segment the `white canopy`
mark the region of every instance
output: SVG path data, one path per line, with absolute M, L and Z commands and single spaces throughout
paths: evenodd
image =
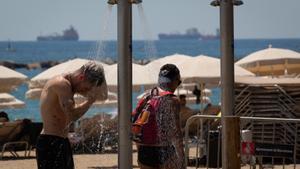
M 194 96 L 191 90 L 186 89 L 182 88 L 177 88 L 174 93 L 174 94 L 178 96 L 184 94 L 182 95 L 186 95 L 186 97 L 194 97 Z M 140 99 L 148 92 L 150 91 L 148 90 L 144 92 L 136 97 L 138 98 L 136 99 Z
M 172 55 L 166 56 L 152 61 L 145 65 L 148 70 L 152 72 L 151 75 L 154 76 L 155 79 L 158 79 L 158 76 L 160 68 L 165 64 L 170 63 L 168 64 L 173 64 L 177 66 L 179 65 L 186 60 L 191 59 L 192 57 L 187 55 L 179 54 L 174 54 Z M 180 71 L 183 71 L 181 68 Z M 157 80 L 156 81 L 157 83 Z
M 42 88 L 37 88 L 33 89 L 30 89 L 26 92 L 25 97 L 28 99 L 39 99 L 42 91 Z M 108 92 L 108 94 L 107 99 L 112 100 L 117 100 L 117 94 L 112 92 Z M 79 99 L 80 100 L 81 98 L 85 98 L 84 97 L 78 94 L 78 95 L 75 96 L 75 99 Z
M 9 92 L 11 91 L 21 84 L 26 81 L 27 77 L 25 75 L 13 70 L 6 67 L 0 65 L 0 92 Z
M 145 67 L 145 66 L 133 63 L 132 66 L 132 80 L 133 90 L 138 91 L 140 90 L 141 86 L 145 86 L 147 88 L 151 87 L 157 84 L 157 75 L 154 76 L 150 70 Z M 116 64 L 113 65 L 105 67 L 106 71 L 106 78 L 108 87 L 110 91 L 117 91 L 117 83 L 118 65 Z
M 239 77 L 235 79 L 235 83 L 240 84 L 258 85 L 276 85 L 274 84 L 282 85 L 299 86 L 300 86 L 300 78 L 274 78 L 266 76 L 258 76 L 254 77 Z
M 181 76 L 183 80 L 184 83 L 198 83 L 211 84 L 218 85 L 220 80 L 220 59 L 203 55 L 201 55 L 186 60 L 180 64 L 178 66 L 181 71 Z M 235 66 L 235 76 L 254 76 L 254 74 L 238 66 Z
M 77 58 L 77 59 L 70 60 L 57 65 L 50 68 L 46 70 L 34 77 L 30 80 L 29 85 L 30 90 L 28 92 L 27 90 L 26 97 L 31 98 L 39 98 L 41 90 L 47 81 L 53 77 L 66 73 L 72 72 L 78 69 L 91 60 Z M 105 81 L 101 86 L 96 88 L 94 92 L 98 92 L 97 99 L 98 100 L 105 100 L 107 97 L 107 86 Z M 105 71 L 106 64 L 99 62 L 99 63 L 103 65 Z M 35 89 L 33 90 L 31 90 L 31 89 Z
M 179 54 L 176 53 L 176 54 L 171 55 L 160 58 L 159 58 L 148 63 L 146 66 L 149 66 L 151 68 L 158 68 L 158 69 L 162 66 L 167 63 L 169 63 L 173 64 L 178 65 L 187 59 L 191 59 L 192 57 L 187 55 Z
M 29 88 L 42 88 L 47 81 L 51 78 L 58 75 L 71 72 L 76 70 L 91 60 L 76 58 L 77 59 L 70 60 L 57 65 L 50 68 L 44 71 L 31 79 L 29 83 Z M 98 62 L 102 64 L 104 68 L 109 65 L 104 63 Z
M 236 62 L 236 65 L 239 65 L 252 72 L 258 75 L 277 75 L 292 74 L 294 73 L 299 74 L 300 72 L 300 53 L 290 50 L 286 49 L 274 48 L 269 47 L 269 48 L 261 50 L 255 52 L 250 54 L 247 56 Z
M 13 96 L 7 93 L 0 93 L 0 109 L 7 109 L 16 108 L 14 109 L 19 108 L 23 108 L 25 107 L 25 103 L 24 102 L 17 99 Z
M 186 100 L 188 104 L 191 104 L 196 102 L 196 96 L 193 95 L 192 91 L 187 89 L 181 88 L 177 88 L 174 93 L 174 94 L 178 96 L 181 95 L 186 95 Z M 209 103 L 211 102 L 210 98 L 206 95 L 201 97 L 202 101 L 201 99 L 202 103 Z M 138 100 L 142 98 L 147 92 L 148 92 L 150 91 L 146 91 L 141 94 L 137 96 L 137 98 Z

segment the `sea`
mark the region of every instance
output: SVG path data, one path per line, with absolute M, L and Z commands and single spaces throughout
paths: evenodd
M 74 42 L 66 41 L 49 41 L 45 42 L 29 41 L 16 41 L 10 42 L 12 47 L 17 50 L 13 52 L 6 51 L 9 42 L 5 41 L 0 42 L 0 61 L 12 61 L 16 63 L 33 63 L 45 61 L 58 61 L 62 62 L 70 59 L 79 58 L 83 58 L 99 60 L 110 60 L 117 61 L 117 41 L 78 41 Z M 164 40 L 146 41 L 138 40 L 133 42 L 133 60 L 151 60 L 178 53 L 192 56 L 205 55 L 220 58 L 220 44 L 219 40 L 210 40 L 206 41 L 194 40 Z M 234 41 L 234 48 L 235 60 L 238 60 L 252 53 L 269 47 L 289 49 L 300 53 L 300 39 L 239 39 Z M 5 109 L 11 120 L 27 118 L 37 122 L 41 121 L 39 110 L 39 100 L 31 100 L 25 98 L 25 94 L 28 89 L 26 82 L 10 94 L 14 95 L 17 99 L 24 101 L 26 105 L 26 107 L 22 109 Z M 96 114 L 103 113 L 108 113 L 114 115 L 117 113 L 117 108 L 91 108 L 85 115 L 84 117 L 90 117 Z M 27 69 L 24 68 L 15 70 L 28 76 L 29 79 L 44 71 L 44 69 Z M 220 100 L 220 89 L 215 87 L 212 91 L 211 102 L 214 104 L 219 104 Z M 142 91 L 139 93 L 133 93 L 132 101 L 134 107 L 137 101 L 136 96 L 138 96 Z M 199 105 L 192 104 L 191 107 L 195 109 L 200 109 Z

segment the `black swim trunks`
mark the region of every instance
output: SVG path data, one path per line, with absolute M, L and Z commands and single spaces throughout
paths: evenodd
M 43 134 L 39 136 L 36 147 L 36 152 L 38 169 L 74 169 L 74 165 L 71 146 L 69 141 L 68 138 L 63 138 L 58 136 L 48 135 L 43 135 Z
M 139 146 L 138 151 L 138 160 L 141 164 L 153 167 L 159 167 L 159 166 L 164 164 L 169 158 L 175 154 L 175 147 L 173 146 L 163 146 L 159 147 L 149 146 Z

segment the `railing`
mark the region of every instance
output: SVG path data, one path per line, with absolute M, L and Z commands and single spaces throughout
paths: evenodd
M 256 164 L 260 165 L 261 169 L 263 167 L 264 163 L 263 159 L 271 158 L 271 164 L 273 168 L 275 160 L 281 159 L 283 168 L 289 160 L 293 161 L 294 169 L 296 169 L 296 161 L 300 159 L 297 159 L 297 154 L 299 149 L 298 132 L 300 124 L 300 119 L 273 118 L 257 117 L 240 117 L 240 127 L 241 131 L 244 129 L 253 130 L 253 124 L 263 124 L 261 129 L 261 134 L 257 140 L 254 139 L 253 142 L 259 145 L 265 146 L 270 145 L 287 145 L 290 149 L 292 146 L 293 152 L 293 157 L 282 156 L 274 155 L 259 154 L 258 148 L 254 150 L 258 150 L 250 159 L 248 162 L 251 169 L 251 166 L 256 167 Z M 210 131 L 211 124 L 222 118 L 217 116 L 205 115 L 194 115 L 189 118 L 186 123 L 185 130 L 185 161 L 187 165 L 194 162 L 193 166 L 197 168 L 202 164 L 203 166 L 203 160 L 200 155 L 201 148 L 205 150 L 203 147 L 207 146 L 206 159 L 204 166 L 216 168 L 220 168 L 221 164 L 220 162 L 221 148 L 221 136 L 219 133 L 217 144 L 211 140 Z M 203 122 L 203 126 L 208 128 L 205 131 L 199 128 L 199 132 L 203 131 L 206 136 L 206 138 L 204 134 L 204 145 L 201 139 L 194 142 L 190 143 L 189 134 L 189 126 L 196 120 Z M 190 148 L 192 143 L 197 143 L 197 147 L 196 152 L 196 156 L 194 160 L 189 158 L 190 156 Z M 209 154 L 212 147 L 218 152 L 215 154 Z M 215 160 L 212 164 L 211 161 L 214 159 Z M 281 130 L 276 131 L 279 127 Z M 209 145 L 212 143 L 217 145 Z M 213 164 L 215 166 L 208 166 Z M 245 126 L 242 124 L 248 124 Z M 268 139 L 266 138 L 268 134 Z M 274 151 L 276 155 L 275 149 Z M 212 156 L 214 155 L 218 157 Z

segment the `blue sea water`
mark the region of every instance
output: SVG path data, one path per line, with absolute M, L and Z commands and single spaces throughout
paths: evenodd
M 67 42 L 62 41 L 52 42 L 42 42 L 28 41 L 12 42 L 12 47 L 16 49 L 15 53 L 6 51 L 8 42 L 0 42 L 0 61 L 8 60 L 18 63 L 30 63 L 53 60 L 54 61 L 62 61 L 78 57 L 92 59 L 94 58 L 99 59 L 109 58 L 113 60 L 117 60 L 117 41 L 106 41 L 101 43 L 102 51 L 97 53 L 97 50 L 99 43 L 94 41 L 89 41 Z M 187 40 L 177 41 L 171 40 L 169 41 L 155 41 L 151 42 L 139 41 L 133 41 L 133 59 L 137 60 L 158 58 L 176 53 L 184 54 L 192 56 L 196 56 L 201 54 L 220 58 L 220 44 L 218 40 L 205 41 L 191 40 Z M 238 60 L 253 52 L 266 48 L 270 45 L 275 48 L 282 48 L 289 49 L 300 52 L 300 39 L 243 39 L 239 40 L 235 40 L 235 59 Z M 28 89 L 27 84 L 24 84 L 19 87 L 12 94 L 19 99 L 25 101 L 27 107 L 23 109 L 9 109 L 4 111 L 9 112 L 9 117 L 12 119 L 29 118 L 35 121 L 41 121 L 39 110 L 39 101 L 27 99 L 25 97 L 25 93 Z M 111 113 L 117 111 L 116 109 L 106 108 L 93 108 L 84 116 L 91 116 L 100 112 L 106 112 Z M 43 69 L 35 69 L 31 70 L 23 69 L 16 69 L 30 78 L 33 77 L 43 71 Z M 220 89 L 213 89 L 211 99 L 214 104 L 218 104 L 220 99 Z M 133 93 L 133 102 L 135 107 L 136 97 L 139 93 Z M 149 44 L 153 45 L 155 50 L 149 50 Z M 200 108 L 196 105 L 190 105 L 194 108 Z

